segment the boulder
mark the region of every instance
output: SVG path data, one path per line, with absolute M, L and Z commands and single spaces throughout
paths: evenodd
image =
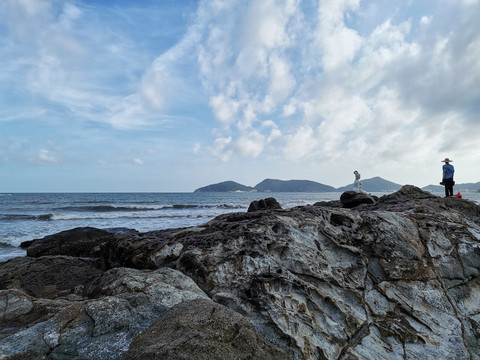
M 175 306 L 165 312 L 144 332 L 136 337 L 133 341 L 128 352 L 123 360 L 175 360 L 179 359 L 212 360 L 239 359 L 260 360 L 285 360 L 290 359 L 282 350 L 266 341 L 263 337 L 245 317 L 223 306 L 208 300 L 190 300 Z
M 365 193 L 353 191 L 347 191 L 341 194 L 340 200 L 344 208 L 353 208 L 360 205 L 365 204 L 375 204 L 375 198 L 371 195 Z
M 314 206 L 321 206 L 333 208 L 339 208 L 343 207 L 343 206 L 340 200 L 336 200 L 332 201 L 322 201 L 314 203 Z
M 271 210 L 282 209 L 281 205 L 278 202 L 275 198 L 271 197 L 263 199 L 254 201 L 251 202 L 247 211 L 248 212 L 252 212 L 264 210 Z
M 31 241 L 23 242 L 20 247 L 26 248 L 28 257 L 36 257 L 50 255 L 64 255 L 80 257 L 99 257 L 100 245 L 106 242 L 114 236 L 111 232 L 89 227 L 81 227 L 47 236 L 41 239 L 36 239 Z
M 0 289 L 21 289 L 31 296 L 40 298 L 53 299 L 72 295 L 83 296 L 83 288 L 104 272 L 96 267 L 96 260 L 90 259 L 61 256 L 45 256 L 40 258 L 18 257 L 0 264 Z

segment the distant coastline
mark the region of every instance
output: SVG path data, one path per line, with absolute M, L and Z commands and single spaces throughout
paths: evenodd
M 193 192 L 343 192 L 353 189 L 353 183 L 337 188 L 324 184 L 308 180 L 290 180 L 266 179 L 252 187 L 244 185 L 231 180 L 209 185 L 197 189 Z M 362 180 L 363 189 L 368 192 L 391 192 L 398 191 L 403 185 L 392 182 L 379 177 L 373 177 L 373 178 Z M 480 182 L 475 183 L 455 184 L 455 191 L 474 192 L 480 192 Z M 429 185 L 421 189 L 432 192 L 443 192 L 443 186 L 435 185 Z

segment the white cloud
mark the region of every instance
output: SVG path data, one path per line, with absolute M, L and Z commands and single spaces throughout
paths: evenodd
M 228 137 L 224 138 L 216 138 L 211 148 L 211 150 L 212 154 L 219 158 L 220 160 L 224 162 L 228 161 L 233 152 L 231 144 L 232 144 L 232 139 L 231 137 Z
M 274 102 L 279 104 L 288 97 L 288 96 L 294 89 L 296 85 L 296 81 L 291 73 L 290 68 L 290 64 L 285 60 L 273 55 L 270 59 L 271 76 L 269 85 L 268 94 L 272 97 Z
M 275 128 L 273 128 L 270 133 L 267 140 L 267 143 L 274 143 L 281 140 L 282 138 L 282 133 L 279 129 Z
M 201 144 L 197 142 L 198 143 L 195 143 L 193 150 L 193 154 L 197 155 L 198 154 L 199 154 L 202 148 Z
M 7 26 L 10 32 L 15 38 L 16 41 L 28 43 L 32 43 L 37 39 L 39 34 L 43 34 L 45 28 L 47 28 L 52 17 L 52 5 L 50 1 L 44 0 L 5 0 L 0 3 L 0 12 L 5 15 L 0 17 L 0 24 L 3 23 Z
M 429 25 L 432 20 L 432 17 L 430 16 L 422 16 L 421 20 L 420 21 L 421 25 L 425 26 Z
M 359 0 L 343 0 L 339 1 L 326 1 L 321 4 L 319 8 L 319 15 L 317 31 L 315 35 L 316 39 L 314 44 L 319 45 L 322 50 L 321 56 L 324 68 L 328 72 L 338 67 L 342 67 L 351 63 L 359 49 L 362 45 L 363 41 L 356 31 L 346 26 L 344 20 L 345 12 L 358 9 L 359 4 Z
M 61 117 L 64 111 L 69 111 L 71 121 L 83 121 L 108 122 L 120 128 L 130 128 L 143 126 L 152 115 L 146 101 L 131 101 L 132 98 L 138 98 L 136 91 L 140 82 L 139 66 L 143 61 L 142 54 L 125 35 L 112 24 L 101 21 L 94 6 L 85 6 L 80 2 L 63 1 L 59 2 L 36 0 L 9 1 L 0 3 L 0 9 L 8 16 L 0 16 L 0 23 L 6 22 L 10 34 L 14 36 L 15 43 L 6 43 L 0 53 L 0 65 L 7 63 L 8 72 L 1 74 L 4 81 L 15 85 L 14 91 L 19 94 L 25 94 L 35 100 L 27 103 L 29 107 L 46 102 L 55 105 L 49 107 Z M 156 83 L 152 84 L 149 90 L 147 81 L 144 93 L 153 97 Z M 154 108 L 159 108 L 157 99 Z M 109 18 L 110 13 L 101 15 Z M 141 122 L 139 115 L 144 115 Z
M 173 103 L 179 100 L 178 94 L 184 94 L 190 91 L 187 86 L 188 82 L 187 80 L 178 69 L 194 60 L 194 55 L 193 50 L 199 40 L 199 35 L 197 27 L 193 26 L 188 31 L 181 41 L 156 58 L 148 69 L 144 73 L 141 84 L 141 93 L 147 101 L 154 109 L 161 110 Z
M 339 88 L 333 88 L 328 95 L 324 97 L 315 104 L 316 108 L 317 116 L 322 116 L 324 120 L 321 123 L 318 128 L 321 145 L 325 155 L 332 157 L 337 156 L 342 153 L 345 143 L 349 141 L 347 134 L 354 138 L 357 134 L 358 130 L 364 123 L 369 121 L 369 114 L 370 110 L 365 100 L 359 96 L 345 92 L 345 89 Z
M 221 94 L 211 97 L 210 101 L 210 105 L 217 119 L 224 124 L 228 125 L 234 122 L 239 106 L 239 102 L 229 98 L 222 94 Z
M 144 164 L 143 160 L 142 160 L 138 158 L 135 158 L 132 160 L 133 164 L 138 165 L 142 165 Z
M 141 93 L 146 100 L 149 105 L 155 109 L 161 109 L 165 106 L 166 100 L 167 85 L 166 76 L 159 71 L 155 71 L 149 70 L 144 76 L 142 80 Z M 162 79 L 162 75 L 165 77 Z
M 291 65 L 284 53 L 293 43 L 289 28 L 291 19 L 298 11 L 298 1 L 264 1 L 251 3 L 231 2 L 232 6 L 219 8 L 208 3 L 203 3 L 209 11 L 199 10 L 201 22 L 208 25 L 205 29 L 205 41 L 198 46 L 198 57 L 204 88 L 211 93 L 210 105 L 216 118 L 224 125 L 235 125 L 241 133 L 248 131 L 254 127 L 259 118 L 276 110 L 295 88 L 296 82 L 291 69 Z M 232 23 L 238 26 L 233 28 Z
M 294 115 L 296 111 L 296 107 L 294 103 L 291 102 L 285 105 L 284 104 L 283 111 L 283 116 L 286 117 Z
M 255 131 L 247 133 L 240 137 L 237 141 L 235 145 L 236 150 L 242 155 L 245 156 L 257 157 L 262 151 L 264 147 L 265 141 L 265 137 L 261 134 Z
M 298 129 L 295 134 L 286 137 L 287 142 L 284 151 L 285 156 L 288 160 L 297 161 L 310 155 L 315 152 L 318 142 L 314 135 L 313 128 L 305 126 Z
M 139 95 L 132 95 L 120 98 L 108 104 L 108 116 L 104 120 L 115 128 L 122 129 L 138 128 L 147 123 L 149 115 L 144 106 L 142 99 Z
M 58 162 L 58 160 L 56 156 L 50 151 L 46 149 L 41 149 L 38 154 L 38 160 L 41 162 L 48 163 L 52 163 L 54 164 Z

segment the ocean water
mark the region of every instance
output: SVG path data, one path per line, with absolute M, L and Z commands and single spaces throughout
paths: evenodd
M 24 256 L 26 252 L 18 246 L 24 241 L 41 238 L 62 231 L 79 227 L 89 226 L 103 229 L 114 228 L 128 228 L 143 232 L 148 231 L 192 226 L 204 223 L 221 214 L 232 212 L 246 212 L 251 201 L 274 196 L 284 209 L 299 205 L 313 204 L 319 201 L 339 200 L 341 192 L 323 193 L 263 193 L 257 192 L 233 193 L 30 193 L 0 194 L 0 262 L 16 256 Z M 480 193 L 467 193 L 463 196 L 479 203 Z M 381 196 L 386 193 L 374 193 L 374 195 Z

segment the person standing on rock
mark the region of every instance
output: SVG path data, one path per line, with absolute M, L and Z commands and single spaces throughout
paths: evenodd
M 445 197 L 453 196 L 453 187 L 455 183 L 453 179 L 454 175 L 454 167 L 449 163 L 453 161 L 448 158 L 445 158 L 445 159 L 441 161 L 445 163 L 442 167 L 443 172 L 442 183 L 445 187 Z

